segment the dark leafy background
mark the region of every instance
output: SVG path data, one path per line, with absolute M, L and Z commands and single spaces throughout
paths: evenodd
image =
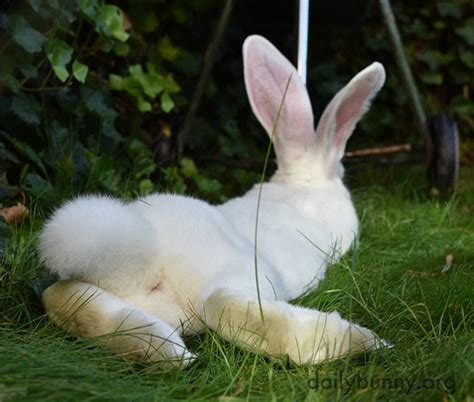
M 242 191 L 257 179 L 267 139 L 251 113 L 243 87 L 241 45 L 247 34 L 258 33 L 267 36 L 291 59 L 296 59 L 296 2 L 282 2 L 241 0 L 236 2 L 221 44 L 181 161 L 176 158 L 176 139 L 193 96 L 206 48 L 213 35 L 224 2 L 216 0 L 146 0 L 106 2 L 98 0 L 25 0 L 1 2 L 0 11 L 0 197 L 4 205 L 15 202 L 19 194 L 32 197 L 47 211 L 65 199 L 82 192 L 100 191 L 131 198 L 155 191 L 187 192 L 218 203 Z M 336 0 L 331 2 L 317 2 L 312 5 L 308 85 L 317 117 L 335 92 L 356 72 L 374 60 L 384 62 L 388 75 L 387 84 L 350 144 L 352 148 L 412 141 L 419 150 L 424 145 L 414 127 L 394 59 L 394 55 L 376 1 L 358 2 Z M 463 147 L 463 162 L 473 162 L 474 102 L 472 98 L 474 62 L 474 2 L 467 0 L 423 2 L 399 1 L 394 4 L 396 16 L 427 113 L 447 111 L 458 121 Z

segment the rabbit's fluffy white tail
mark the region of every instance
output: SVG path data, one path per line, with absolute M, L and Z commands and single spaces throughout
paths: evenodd
M 145 221 L 123 202 L 109 197 L 90 196 L 76 199 L 67 203 L 56 211 L 44 227 L 40 237 L 40 249 L 41 259 L 52 272 L 59 274 L 61 279 L 78 278 L 95 283 L 104 283 L 112 279 L 119 283 L 121 278 L 132 277 L 147 268 L 156 255 L 157 244 L 152 229 Z

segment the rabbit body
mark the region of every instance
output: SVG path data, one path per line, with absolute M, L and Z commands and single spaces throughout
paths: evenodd
M 180 335 L 187 332 L 200 332 L 206 325 L 216 330 L 225 338 L 250 349 L 257 348 L 272 356 L 288 355 L 296 363 L 307 364 L 341 356 L 349 352 L 379 347 L 381 343 L 371 331 L 342 319 L 337 313 L 324 313 L 291 305 L 287 302 L 315 286 L 323 277 L 328 263 L 348 250 L 358 231 L 358 220 L 348 191 L 343 184 L 340 160 L 346 141 L 384 79 L 383 67 L 376 63 L 360 73 L 334 99 L 323 114 L 315 134 L 312 113 L 306 91 L 289 62 L 264 37 L 250 36 L 244 45 L 245 79 L 252 108 L 269 135 L 274 139 L 278 168 L 270 182 L 255 186 L 244 195 L 216 207 L 190 197 L 167 194 L 155 194 L 130 203 L 103 196 L 85 196 L 69 202 L 55 212 L 42 231 L 40 249 L 42 259 L 51 271 L 58 273 L 61 280 L 46 290 L 43 297 L 47 312 L 54 321 L 80 336 L 95 337 L 122 331 L 128 336 L 107 338 L 106 344 L 117 353 L 167 364 L 193 360 Z M 259 206 L 256 248 L 255 237 L 257 205 Z M 257 298 L 257 279 L 261 298 Z M 261 71 L 262 59 L 266 68 Z

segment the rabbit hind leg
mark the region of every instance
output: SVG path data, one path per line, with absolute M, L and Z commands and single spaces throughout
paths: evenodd
M 373 332 L 366 328 L 342 319 L 337 312 L 327 313 L 311 309 L 294 306 L 282 301 L 262 300 L 261 309 L 255 295 L 247 294 L 228 288 L 217 288 L 206 299 L 204 305 L 204 313 L 205 319 L 209 326 L 219 332 L 225 339 L 236 342 L 247 349 L 257 349 L 271 356 L 288 356 L 294 363 L 302 365 L 313 364 L 335 359 L 351 353 L 355 353 L 366 350 L 372 350 L 386 345 L 383 341 L 379 340 Z
M 87 338 L 93 338 L 100 344 L 104 344 L 115 353 L 130 359 L 157 362 L 166 367 L 185 365 L 192 361 L 193 356 L 186 348 L 182 339 L 176 329 L 156 316 L 134 306 L 94 285 L 74 280 L 58 281 L 43 292 L 43 300 L 48 316 L 57 324 L 76 336 Z

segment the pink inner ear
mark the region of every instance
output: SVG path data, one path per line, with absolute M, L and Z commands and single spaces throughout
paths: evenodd
M 308 114 L 312 115 L 311 106 L 304 87 L 301 83 L 294 67 L 279 53 L 274 52 L 266 43 L 256 43 L 248 49 L 246 74 L 247 90 L 255 113 L 269 134 L 272 132 L 288 82 L 290 80 L 278 123 L 281 132 L 292 131 L 292 137 L 296 136 L 303 130 L 307 128 Z
M 252 68 L 247 70 L 248 93 L 256 110 L 257 116 L 266 130 L 270 135 L 276 120 L 281 100 L 282 101 L 288 79 L 293 79 L 291 71 L 287 71 L 283 66 L 278 65 L 278 60 L 272 60 L 271 55 L 266 54 L 264 51 L 258 52 L 256 48 L 255 52 L 249 54 L 255 61 L 259 60 L 259 64 L 255 63 Z M 278 123 L 280 127 L 285 125 L 286 111 L 284 107 Z M 286 94 L 286 98 L 291 97 L 291 83 L 290 87 Z
M 245 80 L 248 96 L 254 113 L 270 137 L 275 125 L 278 113 L 288 81 L 290 81 L 274 136 L 274 143 L 277 156 L 280 162 L 284 160 L 289 161 L 304 153 L 314 142 L 315 138 L 314 133 L 312 107 L 305 87 L 301 82 L 295 69 L 287 59 L 269 42 L 261 37 L 253 36 L 248 38 L 244 44 L 244 66 Z
M 350 136 L 357 122 L 361 116 L 366 110 L 367 97 L 368 95 L 367 88 L 363 88 L 361 89 L 356 89 L 355 93 L 350 96 L 349 100 L 343 103 L 337 112 L 336 117 L 336 136 L 335 143 L 337 147 L 343 146 Z
M 318 149 L 325 157 L 328 161 L 329 170 L 333 170 L 343 155 L 346 143 L 353 131 L 357 123 L 363 115 L 368 110 L 371 101 L 383 84 L 385 79 L 385 73 L 383 67 L 380 63 L 374 62 L 356 75 L 347 85 L 338 92 L 325 109 L 318 124 L 316 133 L 318 145 Z

